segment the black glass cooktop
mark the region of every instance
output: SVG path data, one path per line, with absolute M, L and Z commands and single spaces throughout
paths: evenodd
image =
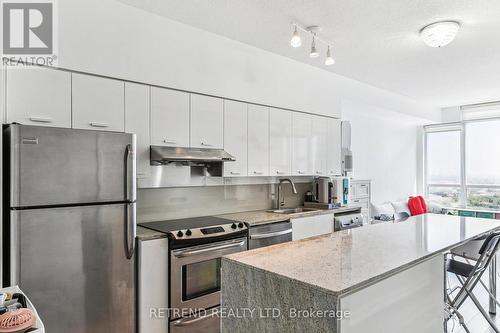
M 201 228 L 222 225 L 229 224 L 235 221 L 211 216 L 201 217 L 172 220 L 170 220 L 153 222 L 141 223 L 139 225 L 147 228 L 166 233 L 174 231 L 181 230 Z

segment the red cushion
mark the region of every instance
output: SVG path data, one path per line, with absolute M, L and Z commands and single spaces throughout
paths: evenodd
M 410 197 L 408 201 L 408 206 L 412 216 L 417 215 L 419 215 L 427 213 L 427 206 L 425 200 L 422 196 L 418 196 L 416 197 Z

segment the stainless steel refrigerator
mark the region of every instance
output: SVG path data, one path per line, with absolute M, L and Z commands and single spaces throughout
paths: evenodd
M 48 333 L 107 333 L 112 332 L 129 333 L 135 332 L 135 258 L 134 254 L 135 234 L 135 136 L 131 134 L 108 132 L 18 125 L 14 124 L 4 128 L 3 145 L 3 174 L 4 191 L 2 251 L 3 285 L 18 285 L 34 303 Z

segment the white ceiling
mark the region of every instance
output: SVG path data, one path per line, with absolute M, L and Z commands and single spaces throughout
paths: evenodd
M 447 106 L 500 100 L 500 1 L 494 0 L 244 0 L 119 0 L 125 3 L 198 28 L 205 30 L 318 67 L 437 106 Z M 292 20 L 307 25 L 320 25 L 323 29 L 321 36 L 333 42 L 336 64 L 329 67 L 324 66 L 324 46 L 320 47 L 320 58 L 312 59 L 308 58 L 309 38 L 304 40 L 302 48 L 294 49 L 289 46 Z M 437 20 L 458 20 L 463 26 L 455 41 L 441 49 L 430 48 L 420 40 L 418 32 L 424 26 Z

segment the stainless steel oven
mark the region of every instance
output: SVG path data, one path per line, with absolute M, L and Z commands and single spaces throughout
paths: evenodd
M 221 257 L 230 254 L 247 250 L 247 238 L 238 238 L 234 239 L 172 250 L 170 256 L 170 261 L 171 269 L 170 292 L 171 308 L 182 309 L 206 309 L 220 304 L 220 273 Z
M 227 255 L 247 250 L 248 227 L 243 223 L 209 216 L 205 217 L 166 221 L 150 222 L 141 225 L 148 228 L 167 233 L 169 240 L 169 324 L 169 333 L 176 333 L 220 333 L 220 319 L 218 315 L 220 304 L 221 272 L 221 257 Z
M 199 312 L 190 316 L 181 317 L 171 322 L 169 328 L 170 332 L 181 333 L 205 333 L 220 332 L 220 319 L 218 315 L 219 310 L 219 306 L 213 308 Z

